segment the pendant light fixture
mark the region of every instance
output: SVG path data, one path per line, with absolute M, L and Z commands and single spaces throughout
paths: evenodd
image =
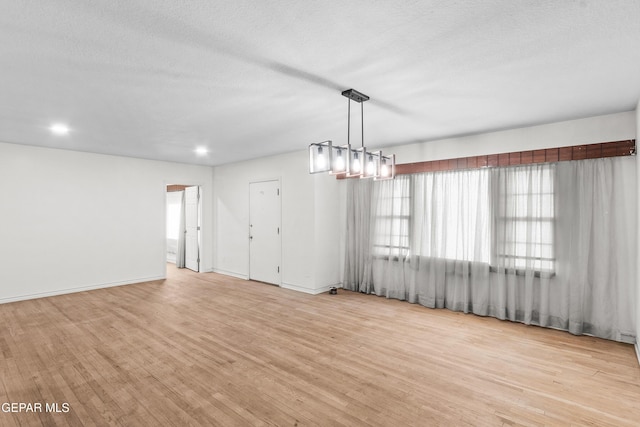
M 378 180 L 395 178 L 395 155 L 383 156 L 381 151 L 367 151 L 364 145 L 364 128 L 363 103 L 371 98 L 353 89 L 342 91 L 342 95 L 348 98 L 348 116 L 347 145 L 334 146 L 331 140 L 309 144 L 309 173 L 329 172 L 331 174 L 341 174 L 347 177 L 372 178 Z M 350 142 L 350 134 L 351 100 L 360 103 L 361 107 L 361 148 L 352 148 Z

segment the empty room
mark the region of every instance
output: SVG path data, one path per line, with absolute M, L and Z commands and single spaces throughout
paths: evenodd
M 570 426 L 637 426 L 640 422 L 640 248 L 640 179 L 636 144 L 640 126 L 640 2 L 630 0 L 320 1 L 133 1 L 81 2 L 53 1 L 3 1 L 0 11 L 0 426 Z

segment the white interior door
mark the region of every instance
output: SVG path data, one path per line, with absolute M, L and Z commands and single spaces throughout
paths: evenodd
M 250 224 L 249 228 L 250 244 L 250 279 L 273 284 L 280 285 L 281 239 L 280 229 L 281 213 L 279 181 L 267 181 L 263 182 L 250 183 Z
M 185 240 L 185 267 L 194 271 L 199 272 L 199 236 L 200 232 L 199 215 L 199 204 L 200 194 L 198 185 L 185 188 L 185 227 L 186 231 Z

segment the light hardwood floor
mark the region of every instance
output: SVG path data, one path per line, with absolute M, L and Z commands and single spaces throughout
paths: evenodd
M 309 295 L 214 274 L 198 274 L 169 267 L 167 280 L 0 305 L 0 402 L 43 403 L 43 413 L 0 413 L 0 425 L 112 425 L 133 426 L 238 425 L 449 426 L 551 425 L 640 426 L 640 369 L 632 346 L 589 337 L 576 337 L 567 333 L 436 309 L 340 290 L 338 295 Z M 45 413 L 44 403 L 69 403 L 69 413 Z

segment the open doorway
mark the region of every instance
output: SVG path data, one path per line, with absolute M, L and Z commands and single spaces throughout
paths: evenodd
M 187 268 L 196 272 L 200 272 L 201 220 L 201 191 L 200 186 L 192 185 L 173 184 L 167 185 L 166 198 L 166 261 L 174 264 L 179 268 Z

